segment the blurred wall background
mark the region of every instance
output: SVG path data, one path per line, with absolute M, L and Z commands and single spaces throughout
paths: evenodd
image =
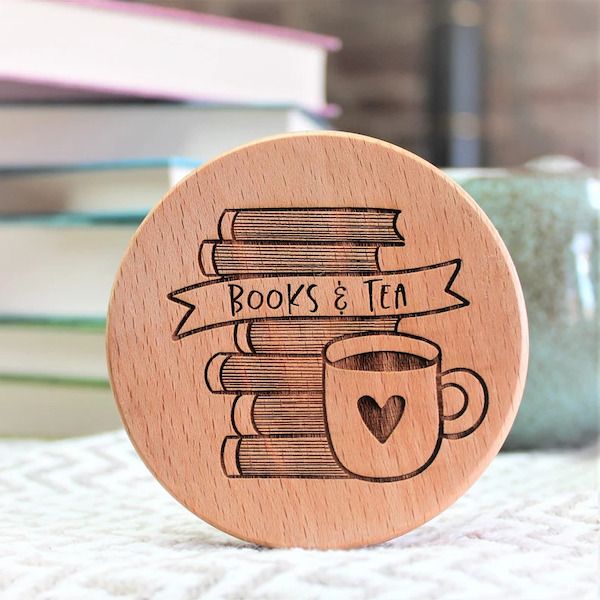
M 167 0 L 149 0 L 154 3 L 289 26 L 340 36 L 345 44 L 341 52 L 331 58 L 329 74 L 329 97 L 343 108 L 343 113 L 334 123 L 336 128 L 372 135 L 399 144 L 439 164 L 459 166 L 514 166 L 543 154 L 567 154 L 590 166 L 599 165 L 598 134 L 600 45 L 599 40 L 600 3 L 596 0 Z M 454 107 L 452 84 L 457 85 L 457 58 L 463 96 Z M 463 138 L 465 148 L 454 155 L 450 148 L 454 137 Z

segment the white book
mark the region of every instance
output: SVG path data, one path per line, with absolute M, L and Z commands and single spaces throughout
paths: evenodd
M 166 156 L 205 161 L 221 153 L 258 138 L 289 132 L 322 129 L 323 122 L 298 109 L 286 107 L 261 108 L 188 105 L 160 103 L 147 103 L 97 104 L 89 103 L 49 104 L 0 104 L 0 169 L 129 160 L 151 160 Z
M 98 163 L 61 168 L 23 169 L 8 171 L 0 171 L 0 214 L 7 215 L 62 212 L 102 214 L 135 214 L 144 215 L 173 186 L 198 165 L 195 161 L 172 159 L 165 160 L 124 162 L 116 164 Z
M 0 4 L 0 78 L 7 82 L 6 98 L 14 98 L 13 85 L 33 84 L 38 97 L 45 87 L 61 87 L 66 90 L 93 91 L 150 98 L 255 104 L 298 104 L 311 111 L 326 112 L 325 95 L 325 73 L 327 52 L 339 48 L 338 39 L 300 31 L 163 7 L 110 0 L 3 0 Z
M 0 296 L 0 318 L 10 318 L 105 319 L 112 284 L 119 265 L 131 238 L 137 227 L 137 223 L 79 223 L 70 219 L 63 221 L 54 219 L 16 221 L 9 219 L 0 221 L 0 272 L 2 276 L 2 292 Z
M 118 429 L 122 426 L 110 387 L 106 384 L 85 384 L 74 382 L 64 382 L 39 379 L 0 378 L 0 436 L 59 438 L 69 436 L 78 436 Z
M 23 322 L 0 322 L 0 376 L 27 377 L 31 376 L 64 380 L 74 380 L 108 384 L 108 377 L 106 362 L 104 326 L 102 322 L 65 323 L 48 321 L 35 322 L 27 321 Z

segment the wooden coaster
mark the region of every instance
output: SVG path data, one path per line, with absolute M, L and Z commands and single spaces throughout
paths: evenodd
M 470 197 L 441 172 L 409 152 L 380 141 L 352 134 L 324 132 L 272 138 L 239 148 L 200 168 L 171 190 L 144 222 L 133 239 L 116 278 L 109 312 L 108 353 L 113 388 L 128 434 L 150 470 L 173 496 L 204 520 L 235 536 L 265 545 L 328 548 L 351 547 L 385 541 L 417 527 L 449 506 L 476 480 L 501 447 L 515 416 L 525 380 L 528 341 L 525 306 L 514 266 L 497 232 Z

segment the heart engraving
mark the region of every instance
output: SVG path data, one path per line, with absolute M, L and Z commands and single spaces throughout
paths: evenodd
M 358 401 L 358 409 L 362 419 L 372 435 L 382 444 L 386 442 L 398 424 L 404 412 L 406 403 L 405 399 L 401 396 L 397 395 L 393 395 L 389 397 L 384 405 L 381 408 L 372 396 L 364 395 Z

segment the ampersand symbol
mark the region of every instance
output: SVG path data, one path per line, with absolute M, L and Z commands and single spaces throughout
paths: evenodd
M 344 300 L 346 292 L 347 292 L 347 288 L 341 285 L 341 281 L 338 281 L 338 287 L 335 288 L 336 299 L 335 300 L 335 308 L 342 314 L 345 309 L 346 309 L 348 305 L 346 301 Z

